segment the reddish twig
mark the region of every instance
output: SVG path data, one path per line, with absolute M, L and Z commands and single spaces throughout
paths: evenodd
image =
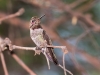
M 87 0 L 78 0 L 70 4 L 69 5 L 70 8 L 74 8 L 80 4 L 86 1 Z
M 41 8 L 42 4 L 41 6 L 42 2 L 41 1 L 35 0 L 19 0 L 28 4 L 30 4 L 37 7 Z
M 54 29 L 61 24 L 65 22 L 69 19 L 69 16 L 64 15 L 56 19 L 52 20 L 48 23 L 50 25 L 47 25 L 51 27 L 50 28 Z
M 22 8 L 18 10 L 19 11 L 15 13 L 4 17 L 2 18 L 0 18 L 0 23 L 4 20 L 11 18 L 22 15 L 24 13 L 24 9 Z
M 12 57 L 18 62 L 20 66 L 22 66 L 24 70 L 25 70 L 31 75 L 36 75 L 32 70 L 27 67 L 29 66 L 26 66 L 22 60 L 15 54 L 11 54 Z

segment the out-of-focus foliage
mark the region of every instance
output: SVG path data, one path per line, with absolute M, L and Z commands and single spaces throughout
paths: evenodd
M 29 0 L 0 0 L 0 15 L 1 13 L 1 12 L 5 14 L 11 14 L 17 12 L 19 8 L 24 8 L 25 10 L 24 14 L 20 15 L 22 16 L 16 17 L 22 20 L 27 21 L 29 22 L 32 16 L 38 16 L 38 17 L 46 13 L 47 15 L 41 20 L 43 24 L 44 24 L 49 27 L 50 23 L 55 19 L 59 19 L 60 16 L 64 15 L 68 16 L 69 18 L 64 21 L 63 23 L 59 24 L 60 25 L 53 30 L 63 39 L 70 44 L 84 51 L 90 55 L 98 59 L 99 61 L 100 55 L 100 32 L 96 32 L 92 31 L 88 34 L 83 37 L 77 42 L 79 36 L 86 31 L 85 27 L 87 27 L 89 30 L 89 26 L 83 22 L 82 24 L 78 19 L 78 21 L 76 25 L 73 25 L 72 22 L 72 17 L 69 17 L 69 15 L 69 14 L 64 11 L 60 9 L 56 9 L 58 8 L 51 3 L 51 6 L 49 7 L 45 7 L 45 4 L 42 8 L 42 6 L 39 7 L 33 4 L 26 2 Z M 45 57 L 41 53 L 40 57 L 39 55 L 34 56 L 34 52 L 32 51 L 25 51 L 15 50 L 16 53 L 25 63 L 26 64 L 38 75 L 63 75 L 63 70 L 51 62 L 51 68 L 49 71 L 48 69 Z M 22 42 L 20 44 L 20 46 L 24 46 L 31 47 L 35 46 L 30 37 L 30 34 L 28 29 L 25 29 L 20 26 L 15 26 L 10 24 L 9 22 L 3 21 L 0 25 L 0 36 L 5 37 L 9 37 L 10 41 L 11 39 L 14 45 L 15 44 L 19 45 L 18 42 L 18 41 Z M 91 64 L 90 64 L 84 56 L 81 56 L 81 54 L 76 54 L 78 53 L 76 50 L 75 55 L 71 52 L 69 52 L 66 56 L 66 61 L 65 59 L 66 64 L 66 68 L 71 71 L 74 75 L 83 75 L 75 68 L 75 64 L 74 64 L 72 59 L 71 58 L 75 57 L 74 59 L 83 67 L 86 73 L 86 75 L 99 75 L 100 73 L 100 69 L 98 70 Z M 73 10 L 82 13 L 83 15 L 88 14 L 92 17 L 91 19 L 98 24 L 100 24 L 100 2 L 96 2 L 91 5 L 91 8 L 88 10 L 84 12 L 80 12 L 82 6 L 85 9 L 89 7 L 84 4 L 86 4 L 90 5 L 90 4 L 95 1 L 91 0 L 86 0 L 86 1 L 80 4 L 71 10 Z M 4 52 L 5 56 L 5 58 L 8 70 L 10 75 L 28 75 L 24 69 L 20 66 L 15 61 L 11 56 L 6 53 L 8 52 Z M 62 64 L 62 51 L 58 49 L 54 49 L 55 53 L 59 62 Z M 70 4 L 75 2 L 78 0 L 58 0 L 66 4 Z M 0 61 L 0 75 L 1 75 L 5 74 L 3 72 L 2 66 Z M 62 44 L 55 41 L 53 41 L 53 44 L 56 45 L 62 45 Z M 44 2 L 46 1 L 44 0 L 43 0 Z M 50 36 L 52 36 L 51 34 Z M 34 3 L 34 0 L 33 1 Z

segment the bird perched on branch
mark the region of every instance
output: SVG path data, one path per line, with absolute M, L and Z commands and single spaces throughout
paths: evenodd
M 40 21 L 41 18 L 45 16 L 46 15 L 41 16 L 40 18 L 36 17 L 32 17 L 30 21 L 30 34 L 31 38 L 34 42 L 36 44 L 36 48 L 38 48 L 35 50 L 41 50 L 41 51 L 45 56 L 47 60 L 49 68 L 50 70 L 49 61 L 49 60 L 53 62 L 54 62 L 55 65 L 58 65 L 58 62 L 56 57 L 53 51 L 53 48 L 51 47 L 47 47 L 47 45 L 52 45 L 51 39 L 49 37 L 41 26 Z M 42 49 L 41 47 L 42 45 Z

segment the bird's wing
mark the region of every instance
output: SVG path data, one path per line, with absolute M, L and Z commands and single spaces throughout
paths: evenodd
M 46 53 L 49 59 L 50 60 L 54 62 L 54 64 L 58 65 L 58 62 L 56 57 L 53 51 L 53 48 L 47 48 L 47 49 Z M 43 35 L 44 41 L 45 39 L 48 45 L 52 45 L 52 43 L 50 39 L 46 33 L 47 32 L 43 31 Z

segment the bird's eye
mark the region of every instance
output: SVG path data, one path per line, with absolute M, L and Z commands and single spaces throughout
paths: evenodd
M 34 21 L 36 20 L 32 20 L 32 24 Z

